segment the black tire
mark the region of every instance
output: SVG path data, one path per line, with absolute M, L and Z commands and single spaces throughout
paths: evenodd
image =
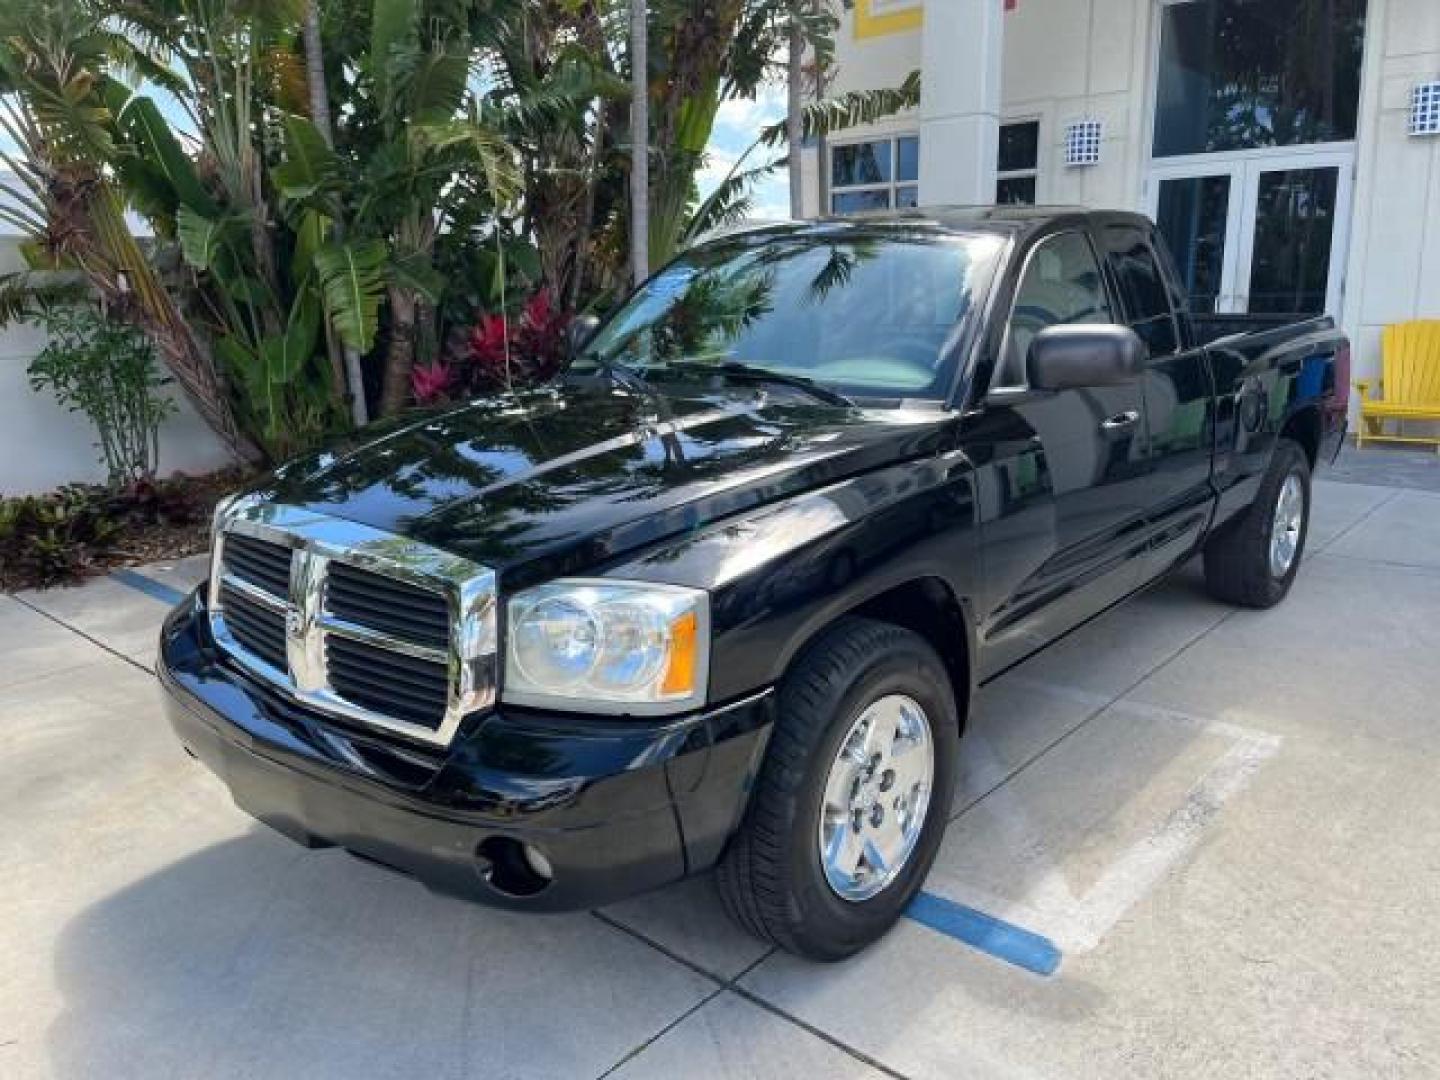
M 1311 477 L 1308 457 L 1297 443 L 1283 438 L 1278 441 L 1269 467 L 1251 506 L 1206 542 L 1203 555 L 1204 573 L 1208 591 L 1218 599 L 1241 606 L 1263 609 L 1277 605 L 1287 594 L 1300 567 L 1307 537 L 1311 497 Z M 1298 543 L 1287 570 L 1279 576 L 1272 571 L 1270 554 L 1278 501 L 1287 477 L 1298 477 L 1303 495 L 1303 506 Z
M 720 894 L 728 911 L 746 930 L 795 954 L 821 961 L 839 960 L 855 953 L 884 935 L 925 880 L 943 836 L 954 792 L 960 725 L 948 672 L 934 650 L 918 635 L 896 625 L 847 617 L 823 633 L 794 664 L 779 687 L 779 715 L 746 816 L 721 861 L 717 875 Z M 875 895 L 862 901 L 843 900 L 828 884 L 821 865 L 818 829 L 828 771 L 854 721 L 868 705 L 889 694 L 906 694 L 924 709 L 930 724 L 934 757 L 930 800 L 918 839 L 900 873 Z

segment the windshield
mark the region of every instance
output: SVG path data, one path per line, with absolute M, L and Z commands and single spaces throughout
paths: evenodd
M 946 339 L 966 314 L 1003 245 L 998 237 L 943 234 L 917 230 L 873 233 L 839 230 L 830 233 L 758 234 L 714 242 L 686 254 L 650 279 L 593 338 L 574 370 L 593 370 L 601 360 L 620 363 L 653 378 L 673 365 L 737 363 L 783 375 L 809 379 L 850 396 L 907 399 L 944 397 L 952 381 L 954 358 L 944 356 Z

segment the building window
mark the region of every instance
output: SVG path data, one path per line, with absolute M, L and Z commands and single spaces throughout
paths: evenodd
M 1351 140 L 1356 132 L 1367 0 L 1193 0 L 1163 6 L 1153 153 L 1157 157 Z
M 834 145 L 831 149 L 831 213 L 848 214 L 871 210 L 916 207 L 918 200 L 918 168 L 919 140 L 916 135 Z
M 1040 124 L 1037 120 L 1002 125 L 999 130 L 998 169 L 996 200 L 997 204 L 1035 204 L 1037 187 L 1039 135 Z

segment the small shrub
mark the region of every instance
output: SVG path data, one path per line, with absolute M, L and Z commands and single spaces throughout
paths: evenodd
M 96 562 L 113 552 L 123 527 L 112 517 L 109 505 L 111 496 L 105 489 L 86 485 L 70 485 L 50 494 L 0 500 L 0 588 L 44 587 L 83 579 Z
M 27 369 L 33 390 L 49 389 L 64 408 L 84 413 L 97 430 L 102 457 L 112 486 L 153 477 L 158 465 L 159 427 L 175 406 L 160 393 L 166 381 L 158 376 L 152 346 L 136 329 L 107 320 L 95 307 L 87 306 L 56 307 L 42 313 L 39 320 L 51 339 Z

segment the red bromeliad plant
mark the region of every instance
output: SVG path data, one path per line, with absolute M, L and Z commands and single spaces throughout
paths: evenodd
M 412 387 L 419 404 L 430 404 L 446 399 L 528 387 L 545 382 L 559 372 L 567 353 L 566 333 L 573 314 L 558 307 L 549 288 L 542 288 L 527 301 L 517 318 L 498 313 L 485 315 L 449 349 L 445 361 L 413 369 Z
M 455 371 L 442 360 L 429 365 L 418 365 L 413 368 L 411 374 L 412 389 L 416 400 L 420 405 L 431 405 L 446 399 L 455 381 Z

